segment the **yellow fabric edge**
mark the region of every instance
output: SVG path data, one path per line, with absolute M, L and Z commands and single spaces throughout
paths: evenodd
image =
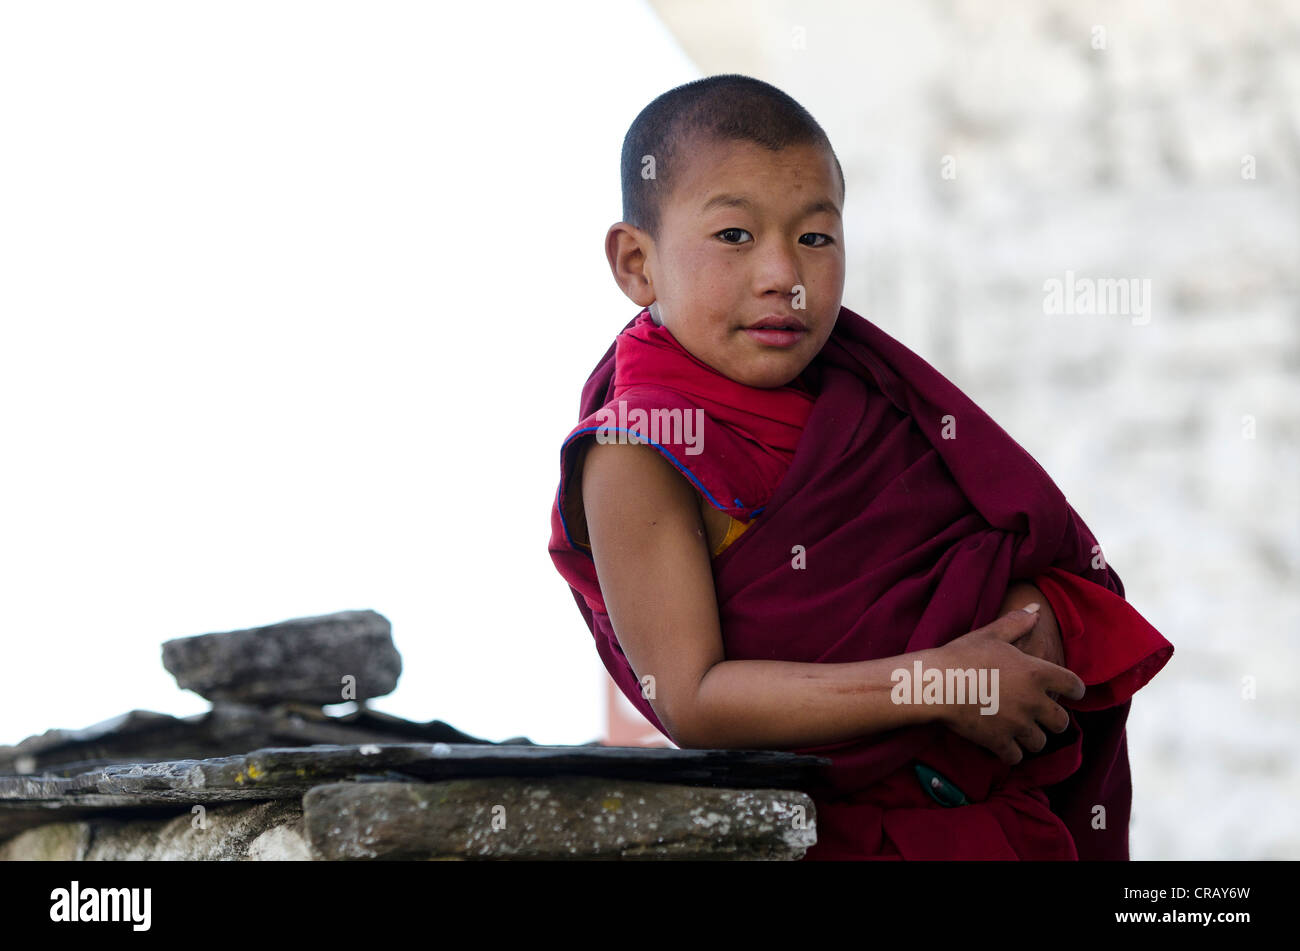
M 728 531 L 717 547 L 712 553 L 712 557 L 717 557 L 749 527 L 751 523 L 741 521 L 730 517 Z M 590 552 L 590 545 L 574 540 L 575 545 Z

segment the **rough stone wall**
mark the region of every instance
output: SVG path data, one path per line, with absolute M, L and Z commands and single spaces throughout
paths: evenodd
M 79 821 L 52 823 L 30 829 L 0 844 L 0 861 L 222 861 L 319 860 L 305 835 L 300 801 L 289 800 L 248 803 L 228 803 L 208 809 L 201 828 L 188 811 L 171 819 L 132 819 L 104 817 Z
M 147 861 L 170 860 L 226 861 L 455 860 L 801 860 L 816 840 L 816 809 L 810 796 L 784 789 L 732 789 L 585 776 L 530 778 L 503 776 L 429 782 L 340 782 L 311 787 L 304 796 L 258 802 L 230 802 L 210 807 L 199 816 L 189 810 L 170 818 L 128 818 L 105 815 L 76 821 L 48 823 L 0 841 L 0 861 Z

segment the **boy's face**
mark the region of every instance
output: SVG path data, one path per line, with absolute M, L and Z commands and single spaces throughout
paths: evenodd
M 791 146 L 775 152 L 752 142 L 697 140 L 682 150 L 690 162 L 679 174 L 662 212 L 658 242 L 642 231 L 646 280 L 652 295 L 651 314 L 691 354 L 733 380 L 756 387 L 779 387 L 792 381 L 820 351 L 832 331 L 841 306 L 845 269 L 839 181 L 830 152 L 813 145 Z M 764 335 L 748 328 L 767 317 L 797 318 L 806 329 L 793 333 Z

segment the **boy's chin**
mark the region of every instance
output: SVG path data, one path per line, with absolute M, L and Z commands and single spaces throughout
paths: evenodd
M 775 369 L 769 368 L 759 369 L 749 368 L 736 375 L 727 374 L 734 380 L 756 388 L 773 389 L 788 385 L 794 381 L 805 368 L 806 364 L 791 367 Z

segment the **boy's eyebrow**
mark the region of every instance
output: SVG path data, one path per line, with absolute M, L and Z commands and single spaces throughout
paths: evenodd
M 741 207 L 754 211 L 753 203 L 744 196 L 720 193 L 707 200 L 700 210 L 704 213 L 714 207 L 722 206 L 733 207 Z M 823 198 L 813 201 L 803 209 L 802 215 L 807 216 L 817 212 L 824 212 L 833 213 L 838 217 L 842 217 L 840 210 L 832 201 Z

